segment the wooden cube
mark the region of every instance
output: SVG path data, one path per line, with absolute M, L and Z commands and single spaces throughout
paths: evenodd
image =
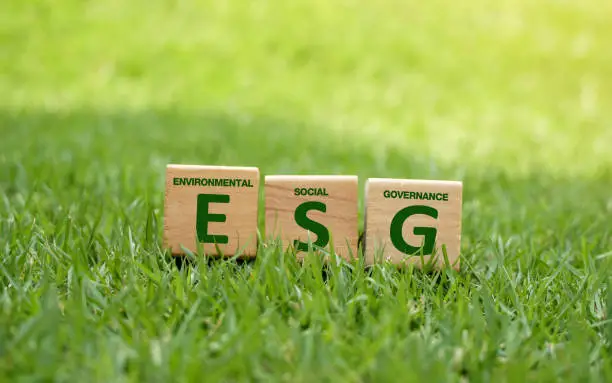
M 257 249 L 257 232 L 259 181 L 259 170 L 254 167 L 239 167 L 180 165 L 168 165 L 166 179 L 164 237 L 165 247 L 170 248 L 172 253 L 176 255 L 184 253 L 183 247 L 193 252 L 197 251 L 198 243 L 205 254 L 232 256 L 238 254 L 245 256 L 255 256 Z
M 331 241 L 336 254 L 347 259 L 357 256 L 358 230 L 358 180 L 357 176 L 286 176 L 276 175 L 265 177 L 265 200 L 266 234 L 268 238 L 281 240 L 285 249 L 291 246 L 297 250 L 297 254 L 300 259 L 307 253 L 309 244 L 315 249 L 320 248 L 329 251 Z
M 462 182 L 394 179 L 369 179 L 366 186 L 365 253 L 366 264 L 382 261 L 389 261 L 396 264 L 413 263 L 420 267 L 422 261 L 421 254 L 425 263 L 431 262 L 438 268 L 445 265 L 442 249 L 444 245 L 450 263 L 454 268 L 459 269 L 460 240 L 461 236 Z

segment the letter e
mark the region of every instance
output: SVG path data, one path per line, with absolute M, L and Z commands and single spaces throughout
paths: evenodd
M 199 243 L 207 243 L 226 244 L 230 241 L 227 235 L 213 235 L 208 233 L 208 222 L 226 222 L 226 215 L 222 214 L 213 214 L 209 213 L 209 203 L 230 203 L 230 196 L 223 194 L 199 194 L 197 197 L 197 206 L 196 231 Z

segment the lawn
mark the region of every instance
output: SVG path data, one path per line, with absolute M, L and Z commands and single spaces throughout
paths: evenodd
M 612 129 L 612 2 L 601 0 L 567 1 L 353 1 L 349 0 L 165 1 L 3 0 L 0 9 L 0 381 L 352 381 L 610 381 L 612 377 Z M 425 273 L 382 265 L 364 269 L 362 261 L 323 263 L 314 253 L 301 264 L 272 245 L 263 247 L 253 263 L 195 257 L 181 267 L 161 249 L 165 165 L 169 163 L 258 166 L 263 174 L 356 174 L 362 187 L 368 176 L 464 181 L 462 269 Z

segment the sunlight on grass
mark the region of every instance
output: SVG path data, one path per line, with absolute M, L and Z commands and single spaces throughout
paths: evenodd
M 319 381 L 442 381 L 609 381 L 612 373 L 611 227 L 612 143 L 612 49 L 612 2 L 602 0 L 572 1 L 378 1 L 145 1 L 9 0 L 0 3 L 0 375 L 12 381 Z M 181 268 L 160 249 L 163 223 L 164 170 L 167 163 L 248 165 L 259 166 L 262 174 L 357 174 L 362 184 L 369 177 L 456 179 L 464 181 L 461 271 L 446 270 L 430 273 L 381 265 L 366 269 L 361 261 L 323 265 L 317 253 L 301 262 L 267 242 L 252 263 L 191 257 Z M 363 198 L 361 194 L 359 210 L 362 228 Z
M 333 3 L 316 1 L 238 3 L 212 2 L 172 4 L 164 1 L 123 3 L 116 1 L 105 3 L 73 3 L 60 9 L 48 2 L 30 3 L 10 2 L 3 26 L 7 30 L 1 48 L 8 60 L 3 60 L 0 82 L 3 89 L 0 100 L 6 110 L 63 111 L 90 109 L 104 111 L 174 109 L 196 111 L 203 109 L 250 116 L 271 116 L 304 125 L 314 134 L 334 132 L 345 140 L 354 140 L 374 145 L 373 151 L 391 147 L 450 165 L 480 166 L 484 162 L 509 171 L 588 172 L 612 165 L 606 142 L 612 140 L 609 112 L 603 109 L 612 99 L 609 70 L 612 66 L 612 52 L 607 48 L 612 32 L 606 17 L 612 7 L 603 1 L 572 3 L 516 1 L 497 4 L 474 0 L 459 7 L 440 1 L 422 3 L 390 1 L 376 5 L 347 1 Z M 15 32 L 27 25 L 27 34 Z

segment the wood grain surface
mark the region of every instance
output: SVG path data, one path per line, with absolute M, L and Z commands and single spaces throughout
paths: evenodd
M 314 209 L 308 210 L 305 214 L 309 220 L 322 224 L 328 231 L 336 253 L 346 259 L 357 255 L 358 230 L 358 217 L 357 213 L 358 195 L 358 176 L 288 176 L 272 175 L 265 177 L 265 202 L 266 236 L 270 238 L 282 240 L 284 248 L 294 245 L 295 239 L 308 244 L 310 235 L 310 242 L 314 243 L 319 239 L 317 235 L 299 224 L 300 219 L 296 220 L 296 209 L 304 222 L 304 209 L 308 207 L 320 207 L 324 204 L 325 212 Z M 319 205 L 303 205 L 306 202 L 315 202 Z M 297 253 L 299 259 L 306 254 L 302 251 Z M 303 204 L 302 210 L 297 209 Z M 329 244 L 324 248 L 329 250 Z
M 442 246 L 446 247 L 448 259 L 455 269 L 459 269 L 459 259 L 461 236 L 462 183 L 455 181 L 439 181 L 396 179 L 369 179 L 366 184 L 365 257 L 368 264 L 380 261 L 387 261 L 398 264 L 413 263 L 420 265 L 422 261 L 420 256 L 411 256 L 400 250 L 391 238 L 393 220 L 399 212 L 404 211 L 404 219 L 398 215 L 397 220 L 401 226 L 401 236 L 407 245 L 420 248 L 420 252 L 426 248 L 426 236 L 422 233 L 433 227 L 437 232 L 435 236 L 434 266 L 440 267 L 444 265 Z M 423 213 L 432 209 L 422 208 L 403 210 L 410 206 L 424 206 L 435 209 L 436 218 Z M 425 262 L 430 262 L 431 255 L 422 257 Z M 419 214 L 410 214 L 417 210 Z
M 170 248 L 172 253 L 176 255 L 185 253 L 181 247 L 196 252 L 199 243 L 205 254 L 231 256 L 238 254 L 249 257 L 256 255 L 257 245 L 257 227 L 259 180 L 259 170 L 254 167 L 240 167 L 181 165 L 167 165 L 166 182 L 164 233 L 164 243 L 166 248 Z M 229 237 L 227 244 L 205 243 L 198 240 L 196 225 L 198 218 L 198 201 L 200 201 L 200 212 L 215 215 L 225 215 L 205 222 L 208 235 L 221 235 Z M 228 202 L 215 201 L 206 203 L 209 195 L 229 196 Z M 201 181 L 191 181 L 192 185 L 180 184 L 181 180 L 197 179 Z

